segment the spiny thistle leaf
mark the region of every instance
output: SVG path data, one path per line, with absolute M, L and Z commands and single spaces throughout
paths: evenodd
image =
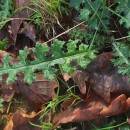
M 3 64 L 4 62 L 3 68 L 6 68 L 4 69 L 9 68 L 10 68 L 10 59 L 11 59 L 9 55 L 7 55 L 4 57 Z
M 87 50 L 88 49 L 88 45 L 82 44 L 79 46 L 79 50 L 82 51 Z
M 49 51 L 49 47 L 45 44 L 43 45 L 37 42 L 36 45 L 36 46 L 33 51 L 35 55 L 38 60 L 44 60 L 47 52 Z
M 24 50 L 21 50 L 20 49 L 18 58 L 22 64 L 26 65 L 26 59 L 29 53 L 29 51 L 27 47 L 25 47 Z
M 71 74 L 76 68 L 76 66 L 80 66 L 85 68 L 95 57 L 96 50 L 89 50 L 88 46 L 81 43 L 78 48 L 77 43 L 79 42 L 77 41 L 69 41 L 67 44 L 67 50 L 66 52 L 62 51 L 63 46 L 65 42 L 63 41 L 55 40 L 53 44 L 49 48 L 48 46 L 44 44 L 36 43 L 36 47 L 33 50 L 33 52 L 36 57 L 37 58 L 33 61 L 29 61 L 27 58 L 29 51 L 27 47 L 24 48 L 24 50 L 20 51 L 19 56 L 19 58 L 18 56 L 20 62 L 17 64 L 11 64 L 10 61 L 10 57 L 8 54 L 4 59 L 3 67 L 2 65 L 0 68 L 0 76 L 5 75 L 3 74 L 8 74 L 8 77 L 6 81 L 8 85 L 10 82 L 14 82 L 16 79 L 16 75 L 21 72 L 24 74 L 24 81 L 30 84 L 35 80 L 35 73 L 36 71 L 40 71 L 43 73 L 44 77 L 51 80 L 55 78 L 57 70 L 55 67 L 55 65 L 59 65 L 62 71 L 62 72 L 66 72 L 69 74 Z M 45 54 L 49 51 L 51 54 L 51 56 L 48 56 Z M 74 62 L 77 64 L 72 65 L 72 62 Z
M 6 81 L 7 84 L 11 83 L 9 82 L 13 82 L 17 79 L 16 76 L 16 72 L 12 71 L 9 75 Z
M 24 81 L 28 83 L 28 84 L 32 84 L 32 83 L 36 78 L 36 76 L 35 76 L 33 71 L 31 67 L 28 67 L 24 73 L 25 77 L 24 75 Z
M 51 49 L 52 53 L 52 57 L 58 57 L 64 54 L 63 53 L 61 50 L 65 42 L 64 41 L 60 41 L 56 39 L 54 43 L 54 45 L 53 43 Z
M 56 69 L 52 67 L 49 67 L 49 64 L 48 66 L 44 66 L 43 70 L 42 70 L 44 77 L 50 80 L 53 80 L 56 75 Z
M 68 51 L 69 53 L 74 52 L 76 51 L 78 40 L 72 41 L 74 40 L 69 40 L 67 46 Z

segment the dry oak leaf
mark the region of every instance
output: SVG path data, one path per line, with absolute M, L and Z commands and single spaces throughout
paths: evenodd
M 52 81 L 45 79 L 41 73 L 36 73 L 36 77 L 37 77 L 35 81 L 29 86 L 29 85 L 24 83 L 23 79 L 24 78 L 19 76 L 19 80 L 16 81 L 15 90 L 16 92 L 23 95 L 29 103 L 29 104 L 33 105 L 33 107 L 37 108 L 41 108 L 42 105 L 47 102 L 51 99 L 55 97 L 55 93 L 54 89 L 58 86 L 56 81 L 54 80 Z
M 17 18 L 11 21 L 11 28 L 14 40 L 14 44 L 16 42 L 18 31 L 19 33 L 20 26 L 24 20 L 24 19 L 29 17 L 29 16 L 32 12 L 32 11 L 26 8 L 23 9 L 18 11 L 17 11 L 13 17 L 13 18 Z M 25 6 L 29 6 L 30 4 L 30 0 L 14 0 L 15 6 L 15 10 L 19 9 Z
M 114 99 L 109 106 L 103 109 L 100 113 L 101 116 L 110 116 L 117 115 L 126 111 L 130 109 L 130 101 L 129 97 L 128 100 L 124 94 L 121 94 L 121 95 Z
M 20 32 L 20 34 L 23 34 L 29 38 L 34 42 L 36 42 L 36 29 L 34 25 L 26 22 L 23 22 L 23 27 Z
M 6 127 L 5 126 L 4 130 L 41 130 L 40 128 L 32 126 L 30 123 L 30 122 L 34 124 L 40 125 L 40 120 L 39 122 L 40 113 L 42 112 L 40 112 L 36 114 L 32 113 L 33 114 L 28 115 L 23 112 L 19 111 L 18 111 L 14 113 L 11 119 L 8 123 Z
M 91 88 L 94 92 L 104 99 L 107 103 L 110 103 L 111 101 L 111 95 L 116 94 L 121 95 L 119 94 L 123 94 L 122 93 L 128 96 L 130 95 L 130 86 L 129 79 L 127 76 L 123 76 L 117 72 L 117 68 L 115 67 L 114 66 L 111 61 L 112 57 L 112 53 L 110 52 L 105 52 L 107 53 L 103 53 L 100 55 L 93 61 L 89 64 L 86 70 L 78 70 L 74 76 L 73 78 L 74 78 L 76 82 L 79 87 L 83 91 L 82 93 L 85 93 L 86 90 L 81 88 L 85 88 L 85 87 L 86 83 L 85 85 L 86 79 L 87 81 L 88 86 L 86 86 L 87 87 Z
M 90 97 L 76 105 L 75 108 L 69 108 L 69 107 L 65 110 L 59 114 L 55 115 L 52 119 L 52 123 L 54 124 L 54 128 L 55 128 L 59 125 L 71 122 L 84 121 L 88 121 L 105 117 L 110 116 L 116 115 L 126 111 L 130 109 L 130 98 L 127 99 L 125 95 L 123 94 L 122 94 L 116 98 L 114 98 L 110 104 L 106 103 L 102 98 L 98 96 L 92 97 Z

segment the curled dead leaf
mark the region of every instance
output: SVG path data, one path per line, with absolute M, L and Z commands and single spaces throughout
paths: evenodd
M 90 121 L 96 119 L 98 119 L 109 116 L 117 115 L 126 111 L 130 109 L 130 98 L 127 99 L 125 95 L 123 94 L 121 94 L 121 95 L 111 100 L 113 101 L 109 104 L 104 101 L 101 97 L 97 96 L 93 96 L 88 98 L 84 100 L 78 104 L 73 108 L 66 107 L 66 105 L 69 103 L 64 104 L 67 109 L 62 112 L 59 114 L 55 115 L 52 119 L 52 123 L 54 124 L 54 128 L 58 126 L 59 125 L 71 122 L 84 121 Z M 70 100 L 69 102 L 70 105 Z

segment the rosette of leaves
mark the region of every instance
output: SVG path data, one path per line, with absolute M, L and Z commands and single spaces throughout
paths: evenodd
M 5 75 L 3 74 L 8 74 L 8 79 L 7 77 L 6 83 L 9 84 L 10 82 L 14 82 L 17 78 L 17 76 L 16 75 L 21 72 L 24 74 L 24 81 L 29 84 L 31 84 L 35 78 L 35 73 L 36 71 L 40 71 L 43 73 L 44 77 L 51 80 L 55 78 L 57 69 L 56 70 L 55 65 L 59 65 L 60 70 L 62 70 L 62 72 L 66 72 L 66 73 L 70 74 L 75 70 L 77 65 L 82 67 L 84 68 L 97 56 L 95 55 L 96 51 L 95 50 L 91 50 L 90 51 L 89 46 L 86 45 L 81 43 L 79 46 L 77 46 L 78 42 L 78 40 L 72 41 L 74 40 L 69 40 L 67 44 L 67 50 L 65 51 L 62 50 L 65 43 L 64 41 L 55 40 L 53 44 L 52 44 L 50 48 L 47 44 L 44 44 L 36 43 L 35 49 L 34 47 L 33 52 L 36 58 L 35 60 L 31 61 L 28 60 L 27 57 L 29 53 L 29 51 L 27 47 L 24 48 L 24 50 L 20 50 L 19 53 L 18 60 L 19 58 L 19 63 L 17 64 L 11 64 L 10 61 L 10 56 L 8 55 L 5 56 L 3 62 L 3 66 L 0 67 L 0 76 Z M 70 65 L 72 61 L 76 61 L 77 64 L 74 66 Z M 50 54 L 51 52 L 51 56 L 47 56 L 48 51 Z
M 130 77 L 130 46 L 126 44 L 122 43 L 113 43 L 114 48 L 113 49 L 113 53 L 114 59 L 112 61 L 114 65 L 118 67 L 118 72 L 123 75 L 128 75 L 126 76 Z

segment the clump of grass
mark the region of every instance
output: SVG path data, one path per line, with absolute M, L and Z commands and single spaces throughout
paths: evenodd
M 31 0 L 34 7 L 34 9 L 31 8 L 31 9 L 33 12 L 31 16 L 29 17 L 33 20 L 37 27 L 37 30 L 43 31 L 41 32 L 45 34 L 47 38 L 50 38 L 50 34 L 51 35 L 55 36 L 56 34 L 56 29 L 57 25 L 61 27 L 59 28 L 63 28 L 61 24 L 60 23 L 59 19 L 62 17 L 62 13 L 65 12 L 67 12 L 67 8 L 66 7 L 67 3 L 63 0 L 38 0 L 40 1 L 35 0 Z

